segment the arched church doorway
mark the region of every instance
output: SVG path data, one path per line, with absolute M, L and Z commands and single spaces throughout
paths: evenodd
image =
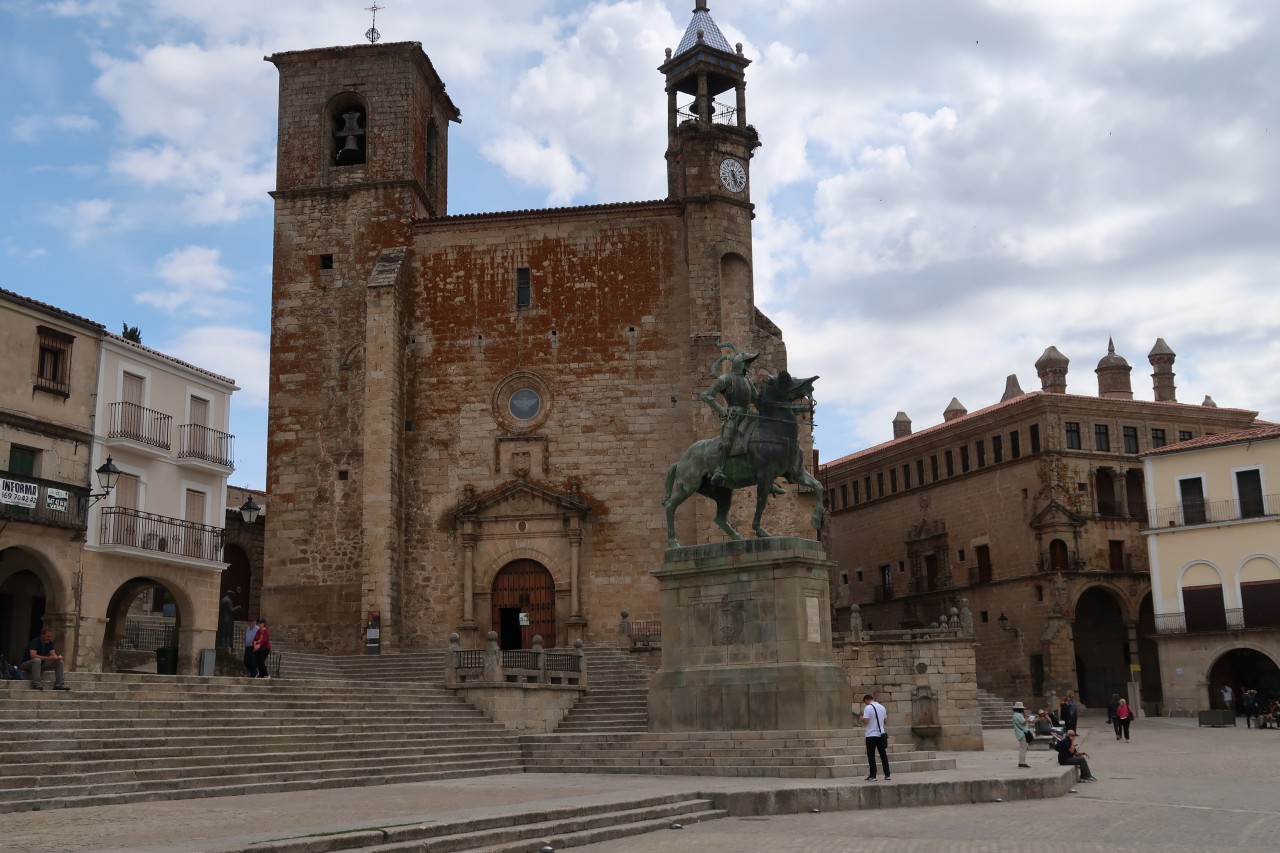
M 164 584 L 151 578 L 136 577 L 119 587 L 113 595 L 107 609 L 108 620 L 104 636 L 102 668 L 104 672 L 154 672 L 163 674 L 177 662 L 182 614 L 172 593 Z
M 1225 708 L 1222 692 L 1223 684 L 1232 686 L 1234 710 L 1239 710 L 1239 701 L 1244 688 L 1258 690 L 1259 696 L 1273 698 L 1280 696 L 1280 667 L 1266 654 L 1250 648 L 1238 648 L 1227 652 L 1217 659 L 1210 669 L 1208 678 L 1209 708 Z
M 495 576 L 492 587 L 492 624 L 499 637 L 499 644 L 501 649 L 516 649 L 529 648 L 535 635 L 542 637 L 544 647 L 550 648 L 555 646 L 555 584 L 551 573 L 541 564 L 533 560 L 521 559 L 507 564 Z
M 13 662 L 21 661 L 28 642 L 39 634 L 42 627 L 44 614 L 48 608 L 48 593 L 40 565 L 35 556 L 19 547 L 12 547 L 0 552 L 0 653 Z M 66 637 L 55 637 L 60 652 L 68 645 Z
M 1084 591 L 1076 605 L 1073 629 L 1079 698 L 1086 706 L 1105 706 L 1112 693 L 1124 695 L 1129 677 L 1130 656 L 1127 633 L 1120 604 L 1112 592 L 1102 587 L 1094 587 Z

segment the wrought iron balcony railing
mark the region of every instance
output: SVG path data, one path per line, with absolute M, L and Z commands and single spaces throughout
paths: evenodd
M 1274 517 L 1280 514 L 1280 493 L 1260 497 L 1209 502 L 1200 501 L 1186 502 L 1180 506 L 1155 509 L 1150 514 L 1151 529 L 1204 525 L 1258 518 Z
M 9 473 L 0 473 L 0 517 L 84 531 L 87 527 L 88 488 L 24 475 Z
M 172 416 L 151 410 L 134 403 L 124 402 L 110 403 L 110 421 L 108 437 L 129 439 L 168 451 L 172 447 L 170 439 Z
M 215 562 L 222 561 L 223 529 L 215 527 L 120 507 L 103 509 L 101 519 L 101 545 L 121 545 L 149 551 L 167 553 Z
M 1274 608 L 1235 608 L 1233 609 L 1192 611 L 1161 614 L 1155 616 L 1156 633 L 1160 635 L 1210 632 L 1280 626 L 1280 613 L 1273 612 Z
M 198 459 L 233 468 L 233 452 L 234 436 L 199 424 L 184 424 L 179 426 L 179 458 Z

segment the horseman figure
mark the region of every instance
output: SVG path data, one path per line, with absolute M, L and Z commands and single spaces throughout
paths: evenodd
M 812 412 L 813 383 L 818 377 L 795 379 L 785 370 L 768 377 L 758 391 L 746 374 L 759 353 L 748 352 L 739 353 L 734 345 L 719 341 L 718 347 L 731 350 L 733 355 L 722 355 L 712 366 L 712 374 L 726 360 L 732 364 L 728 372 L 717 375 L 712 385 L 698 396 L 722 417 L 721 436 L 696 442 L 667 470 L 665 503 L 670 547 L 677 547 L 674 517 L 676 509 L 695 492 L 710 498 L 718 505 L 714 523 L 734 539 L 742 538 L 727 521 L 734 489 L 756 486 L 756 510 L 752 526 L 758 538 L 771 536 L 760 524 L 769 496 L 784 492 L 774 481 L 778 478 L 813 489 L 817 499 L 811 524 L 819 530 L 824 516 L 822 485 L 806 471 L 798 437 L 797 412 Z
M 755 352 L 739 353 L 733 343 L 717 342 L 717 348 L 732 350 L 733 355 L 721 355 L 711 366 L 711 374 L 716 378 L 712 385 L 700 394 L 699 398 L 708 404 L 722 420 L 720 453 L 715 471 L 711 475 L 711 483 L 717 486 L 724 485 L 724 467 L 732 451 L 740 454 L 746 450 L 739 442 L 747 430 L 749 413 L 756 401 L 757 391 L 747 375 L 750 366 L 760 355 Z M 731 369 L 724 373 L 718 373 L 719 365 L 725 361 L 731 362 Z M 723 397 L 725 402 L 721 404 L 716 397 Z

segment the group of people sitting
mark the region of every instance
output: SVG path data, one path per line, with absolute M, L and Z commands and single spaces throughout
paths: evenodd
M 1275 729 L 1280 728 L 1280 698 L 1269 702 L 1259 702 L 1257 712 L 1258 727 Z
M 1088 763 L 1088 753 L 1080 748 L 1080 740 L 1075 729 L 1074 720 L 1067 724 L 1068 715 L 1073 716 L 1076 710 L 1072 701 L 1070 707 L 1064 706 L 1065 712 L 1060 717 L 1041 708 L 1034 717 L 1027 714 L 1023 703 L 1017 701 L 1013 707 L 1013 726 L 1019 749 L 1018 767 L 1027 768 L 1026 758 L 1029 745 L 1038 737 L 1048 738 L 1050 748 L 1056 751 L 1059 765 L 1070 765 L 1078 768 L 1080 780 L 1084 782 L 1096 782 Z

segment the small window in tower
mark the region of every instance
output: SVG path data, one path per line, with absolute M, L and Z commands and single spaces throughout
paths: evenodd
M 334 106 L 331 114 L 330 123 L 333 142 L 333 163 L 338 167 L 364 164 L 366 160 L 366 136 L 367 116 L 363 105 L 352 96 L 347 96 Z
M 334 268 L 334 256 L 331 254 L 321 254 L 319 257 L 319 267 L 322 273 L 331 272 Z
M 1041 452 L 1041 446 L 1039 426 L 1037 424 L 1029 425 L 1029 434 L 1030 452 L 1034 454 Z
M 516 308 L 528 308 L 531 304 L 531 286 L 530 269 L 526 267 L 521 267 L 516 270 Z
M 349 474 L 348 470 L 344 469 L 340 469 L 337 473 L 337 479 L 340 481 L 347 481 L 349 478 Z

